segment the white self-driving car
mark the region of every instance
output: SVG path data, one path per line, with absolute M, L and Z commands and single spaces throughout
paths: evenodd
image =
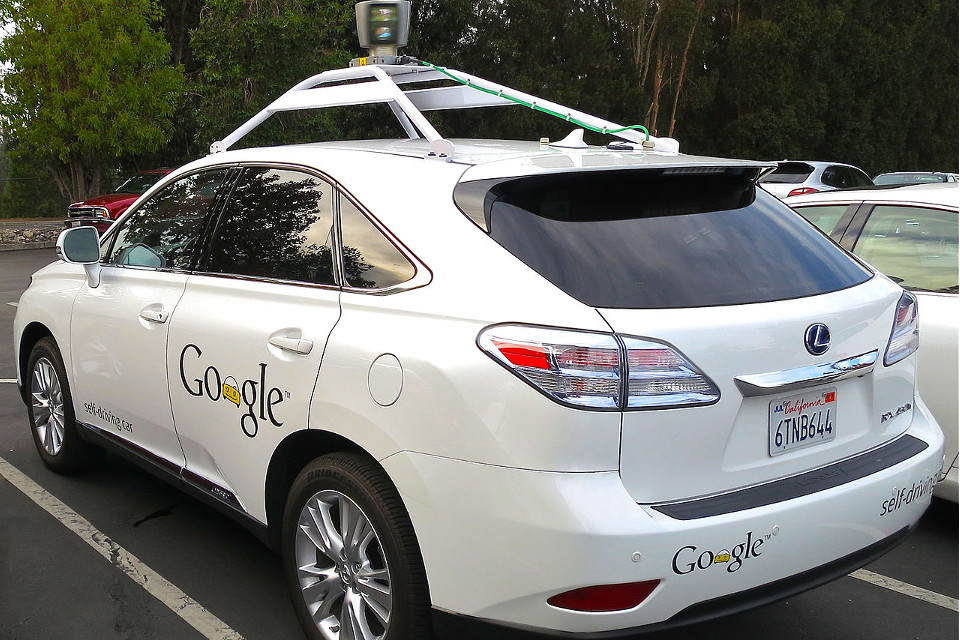
M 677 145 L 447 69 L 412 64 L 358 67 L 322 74 L 299 85 L 212 149 L 216 152 L 173 172 L 139 199 L 100 239 L 93 228 L 69 229 L 58 240 L 61 260 L 37 272 L 20 301 L 14 326 L 19 380 L 40 456 L 54 472 L 79 471 L 104 447 L 130 457 L 234 517 L 280 551 L 297 614 L 310 638 L 407 640 L 415 638 L 507 637 L 509 633 L 599 638 L 699 621 L 790 596 L 861 567 L 905 538 L 927 507 L 943 461 L 943 435 L 916 391 L 917 307 L 914 296 L 845 252 L 756 183 L 769 164 L 681 155 Z M 388 103 L 410 138 L 227 150 L 245 133 L 276 111 L 353 103 Z M 444 139 L 420 111 L 455 106 L 492 106 L 517 102 L 558 113 L 570 122 L 621 138 L 606 147 L 585 145 L 578 130 L 558 143 Z

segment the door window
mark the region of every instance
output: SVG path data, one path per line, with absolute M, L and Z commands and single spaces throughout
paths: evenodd
M 184 270 L 189 268 L 204 218 L 227 174 L 227 169 L 218 169 L 189 175 L 174 182 L 149 199 L 120 224 L 107 262 L 118 265 L 177 270 Z
M 956 293 L 958 289 L 958 212 L 916 207 L 884 205 L 878 205 L 873 210 L 854 248 L 855 253 L 906 288 L 913 290 Z
M 225 206 L 211 243 L 209 259 L 206 268 L 208 272 L 318 284 L 335 285 L 332 251 L 333 187 L 322 179 L 300 171 L 272 168 L 247 168 L 238 182 Z
M 415 268 L 388 238 L 351 202 L 346 198 L 340 197 L 340 213 L 343 250 L 344 274 L 347 286 L 364 289 L 382 289 L 397 285 L 410 279 L 415 275 Z

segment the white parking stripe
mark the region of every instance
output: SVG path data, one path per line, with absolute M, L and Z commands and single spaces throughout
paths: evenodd
M 0 456 L 0 475 L 83 540 L 99 553 L 209 640 L 243 640 L 239 634 L 168 581 L 97 529 L 89 522 L 6 461 Z
M 954 611 L 960 611 L 958 607 L 958 599 L 953 598 L 866 570 L 861 569 L 849 574 L 852 577 L 884 588 Z
M 18 303 L 16 302 L 8 302 L 7 304 L 13 307 L 18 307 Z
M 16 379 L 0 379 L 0 383 L 3 383 L 16 384 Z

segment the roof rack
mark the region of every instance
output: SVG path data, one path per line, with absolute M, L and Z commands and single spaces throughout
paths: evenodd
M 641 149 L 676 154 L 680 144 L 672 138 L 656 138 L 648 135 L 642 127 L 626 127 L 583 112 L 458 71 L 419 62 L 391 65 L 365 64 L 365 59 L 360 59 L 359 65 L 320 73 L 297 84 L 222 140 L 214 142 L 210 148 L 211 153 L 223 152 L 273 115 L 281 112 L 380 103 L 387 103 L 410 139 L 426 138 L 430 147 L 429 157 L 446 158 L 454 155 L 454 144 L 442 137 L 423 115 L 425 111 L 523 105 L 566 120 L 578 126 L 617 137 Z M 422 89 L 402 90 L 401 85 L 454 79 L 456 85 Z

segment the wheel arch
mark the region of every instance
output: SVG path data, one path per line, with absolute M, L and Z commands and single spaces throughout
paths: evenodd
M 282 524 L 287 495 L 295 479 L 301 470 L 314 459 L 330 453 L 348 451 L 359 453 L 374 459 L 365 449 L 356 443 L 340 435 L 328 431 L 305 429 L 289 435 L 276 447 L 268 466 L 265 483 L 265 507 L 267 519 L 268 541 L 271 548 L 279 551 L 281 543 Z
M 27 367 L 30 354 L 38 341 L 46 337 L 52 337 L 56 343 L 56 339 L 50 329 L 40 322 L 31 322 L 24 329 L 20 337 L 19 352 L 17 355 L 17 364 L 21 382 L 20 390 L 21 398 L 26 405 L 29 401 L 29 387 L 28 382 L 29 374 Z

